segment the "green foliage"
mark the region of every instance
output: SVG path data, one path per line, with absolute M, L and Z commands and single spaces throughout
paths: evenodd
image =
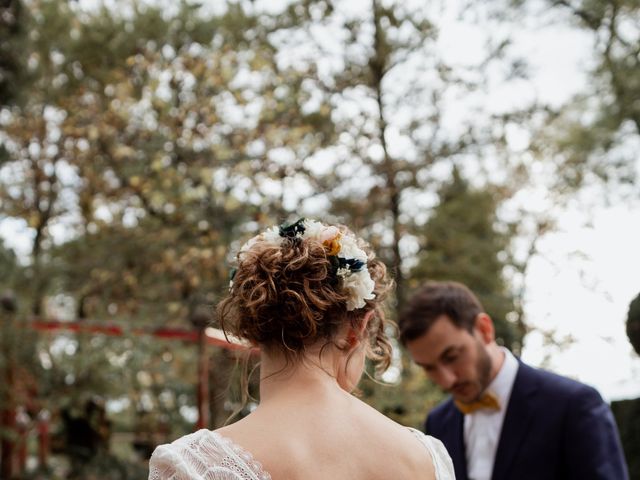
M 25 50 L 27 28 L 26 27 L 28 12 L 24 7 L 21 0 L 10 0 L 2 3 L 0 7 L 0 106 L 13 103 L 19 99 L 19 87 L 24 81 L 26 77 L 26 58 L 19 53 Z
M 75 298 L 80 316 L 102 314 L 108 305 L 120 314 L 149 318 L 161 313 L 184 319 L 185 310 L 176 305 L 204 292 L 219 292 L 228 279 L 225 264 L 227 247 L 247 222 L 282 216 L 282 207 L 263 185 L 285 174 L 276 163 L 262 160 L 267 152 L 289 146 L 302 159 L 327 142 L 332 135 L 328 110 L 299 114 L 308 94 L 303 87 L 305 73 L 279 67 L 263 26 L 242 10 L 231 6 L 223 16 L 208 18 L 184 2 L 172 17 L 155 7 L 136 8 L 133 18 L 105 8 L 95 13 L 80 11 L 65 3 L 48 1 L 32 5 L 34 23 L 40 26 L 31 45 L 35 93 L 23 107 L 12 109 L 5 129 L 13 177 L 0 185 L 0 200 L 7 215 L 24 219 L 35 234 L 30 267 L 32 311 L 41 313 L 45 296 L 60 291 Z M 51 225 L 60 220 L 68 226 L 67 242 L 61 244 L 51 236 Z M 114 256 L 113 245 L 120 245 L 125 250 Z M 238 41 L 239 32 L 245 32 L 245 41 Z M 115 279 L 122 275 L 124 282 L 116 286 Z M 245 77 L 253 75 L 253 81 L 247 86 Z M 286 86 L 286 94 L 275 93 Z
M 572 191 L 595 179 L 621 186 L 632 186 L 638 183 L 637 157 L 635 146 L 640 139 L 640 106 L 637 100 L 640 96 L 640 59 L 638 47 L 640 43 L 640 34 L 637 29 L 627 27 L 637 24 L 640 6 L 636 0 L 609 1 L 605 0 L 577 0 L 564 2 L 551 2 L 556 9 L 571 16 L 576 26 L 592 34 L 594 45 L 594 67 L 590 72 L 589 88 L 550 117 L 534 146 L 546 157 L 556 156 L 558 167 L 557 184 Z
M 518 332 L 514 324 L 507 319 L 509 313 L 514 311 L 514 298 L 507 287 L 503 274 L 509 237 L 497 230 L 496 207 L 496 197 L 488 190 L 474 190 L 461 175 L 457 168 L 454 168 L 451 182 L 442 186 L 439 192 L 439 201 L 423 231 L 424 245 L 419 256 L 418 265 L 413 269 L 411 277 L 412 284 L 416 287 L 424 280 L 454 280 L 465 284 L 477 295 L 488 313 L 495 322 L 497 339 L 503 344 L 518 351 L 522 340 L 522 332 Z
M 626 331 L 630 342 L 636 352 L 640 355 L 640 293 L 630 303 L 626 323 Z
M 434 189 L 433 169 L 479 144 L 479 133 L 470 127 L 464 136 L 443 135 L 443 100 L 449 92 L 478 88 L 478 82 L 463 80 L 453 74 L 437 49 L 437 19 L 425 9 L 376 1 L 363 10 L 342 10 L 340 5 L 324 1 L 293 2 L 279 21 L 287 34 L 274 35 L 274 44 L 283 52 L 294 52 L 300 69 L 304 69 L 316 96 L 332 109 L 332 118 L 337 140 L 322 158 L 327 164 L 323 169 L 319 159 L 311 157 L 303 164 L 310 173 L 313 192 L 308 200 L 325 196 L 329 214 L 356 229 L 368 238 L 377 252 L 388 264 L 397 284 L 396 299 L 399 305 L 404 297 L 404 276 L 406 259 L 399 249 L 402 236 L 414 234 L 415 207 L 410 197 Z M 325 37 L 331 37 L 340 49 L 331 56 L 322 41 Z M 302 54 L 291 43 L 308 42 L 308 51 Z M 341 65 L 328 71 L 320 71 L 317 65 Z M 307 198 L 302 197 L 300 207 L 304 208 Z M 400 149 L 392 139 L 403 145 Z
M 101 452 L 91 460 L 79 464 L 71 473 L 62 468 L 53 468 L 43 469 L 39 468 L 33 471 L 20 476 L 18 480 L 85 480 L 89 479 L 96 480 L 145 480 L 148 476 L 148 469 L 145 462 L 124 459 L 116 455 L 105 452 Z
M 15 252 L 4 245 L 4 240 L 0 239 L 0 270 L 3 274 L 0 277 L 0 291 L 8 288 L 13 285 L 14 278 L 19 270 L 19 268 Z

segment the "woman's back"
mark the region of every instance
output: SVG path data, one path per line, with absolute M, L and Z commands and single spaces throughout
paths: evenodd
M 330 398 L 330 394 L 315 396 L 315 401 L 304 404 L 301 398 L 291 400 L 296 406 L 295 410 L 288 408 L 288 403 L 262 405 L 251 415 L 242 421 L 220 430 L 220 434 L 252 453 L 274 480 L 289 479 L 375 480 L 380 479 L 441 479 L 435 476 L 433 461 L 424 443 L 409 429 L 398 425 L 356 398 L 347 394 L 342 398 Z
M 454 478 L 451 462 L 441 444 L 417 431 L 402 427 L 353 397 L 328 398 L 334 395 L 316 395 L 314 400 L 301 405 L 302 397 L 310 398 L 314 392 L 309 395 L 294 395 L 282 402 L 276 401 L 261 406 L 248 417 L 232 425 L 213 432 L 203 430 L 157 450 L 151 462 L 152 480 L 169 478 L 197 480 L 235 480 L 246 479 L 265 480 L 330 479 L 334 480 L 421 479 L 449 480 Z

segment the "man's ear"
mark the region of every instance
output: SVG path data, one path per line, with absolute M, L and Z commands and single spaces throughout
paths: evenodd
M 494 341 L 495 341 L 495 329 L 492 320 L 488 314 L 482 312 L 477 315 L 475 321 L 474 329 L 486 345 Z
M 353 327 L 349 327 L 347 334 L 347 340 L 350 347 L 354 347 L 356 345 L 361 341 L 363 337 L 369 322 L 375 313 L 375 310 L 369 310 L 362 318 L 358 326 Z

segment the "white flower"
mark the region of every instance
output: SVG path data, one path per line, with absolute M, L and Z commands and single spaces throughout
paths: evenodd
M 333 226 L 329 226 L 322 231 L 320 235 L 319 240 L 324 244 L 325 242 L 329 242 L 333 240 L 337 237 L 341 235 L 340 231 L 337 227 Z
M 361 308 L 365 306 L 365 300 L 369 300 L 375 298 L 373 291 L 375 284 L 371 278 L 367 269 L 364 269 L 358 272 L 352 272 L 343 278 L 343 287 L 349 293 L 349 298 L 347 301 L 347 311 L 350 311 Z
M 276 246 L 280 246 L 282 243 L 282 238 L 279 233 L 279 227 L 275 226 L 271 227 L 261 234 L 262 240 L 272 245 Z
M 352 273 L 350 269 L 348 268 L 338 268 L 336 275 L 342 278 L 346 278 L 348 276 Z
M 259 240 L 261 236 L 260 234 L 249 239 L 241 248 L 239 253 L 244 253 L 251 249 Z
M 352 235 L 347 235 L 340 239 L 341 247 L 340 251 L 338 255 L 339 257 L 347 259 L 355 259 L 365 263 L 367 262 L 367 256 L 365 252 L 357 246 L 356 240 Z
M 279 234 L 279 227 L 271 227 L 263 232 L 249 239 L 240 249 L 239 254 L 244 253 L 248 251 L 252 248 L 259 242 L 265 242 L 273 246 L 280 246 L 282 242 L 282 238 Z
M 317 221 L 313 220 L 305 219 L 303 223 L 304 225 L 305 231 L 301 238 L 315 239 L 322 241 L 321 238 L 323 233 L 328 227 L 321 223 Z
M 362 250 L 358 249 L 354 256 L 347 257 L 341 250 L 339 256 L 346 259 L 356 259 L 364 262 L 364 267 L 358 271 L 353 271 L 349 268 L 338 268 L 337 275 L 342 278 L 343 284 L 343 288 L 348 292 L 347 311 L 350 311 L 365 307 L 365 300 L 369 300 L 375 298 L 373 291 L 375 287 L 375 283 L 372 279 L 366 265 L 366 256 Z M 364 255 L 364 260 L 361 259 Z

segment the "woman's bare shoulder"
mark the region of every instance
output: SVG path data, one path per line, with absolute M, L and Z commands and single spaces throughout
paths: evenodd
M 362 401 L 355 399 L 341 409 L 322 406 L 307 410 L 303 409 L 288 412 L 286 416 L 280 416 L 271 411 L 256 412 L 238 422 L 216 431 L 251 452 L 254 456 L 274 478 L 304 478 L 310 480 L 323 478 L 363 480 L 417 478 L 428 480 L 436 479 L 433 460 L 429 452 L 412 431 L 388 418 Z M 389 463 L 388 458 L 395 458 Z

